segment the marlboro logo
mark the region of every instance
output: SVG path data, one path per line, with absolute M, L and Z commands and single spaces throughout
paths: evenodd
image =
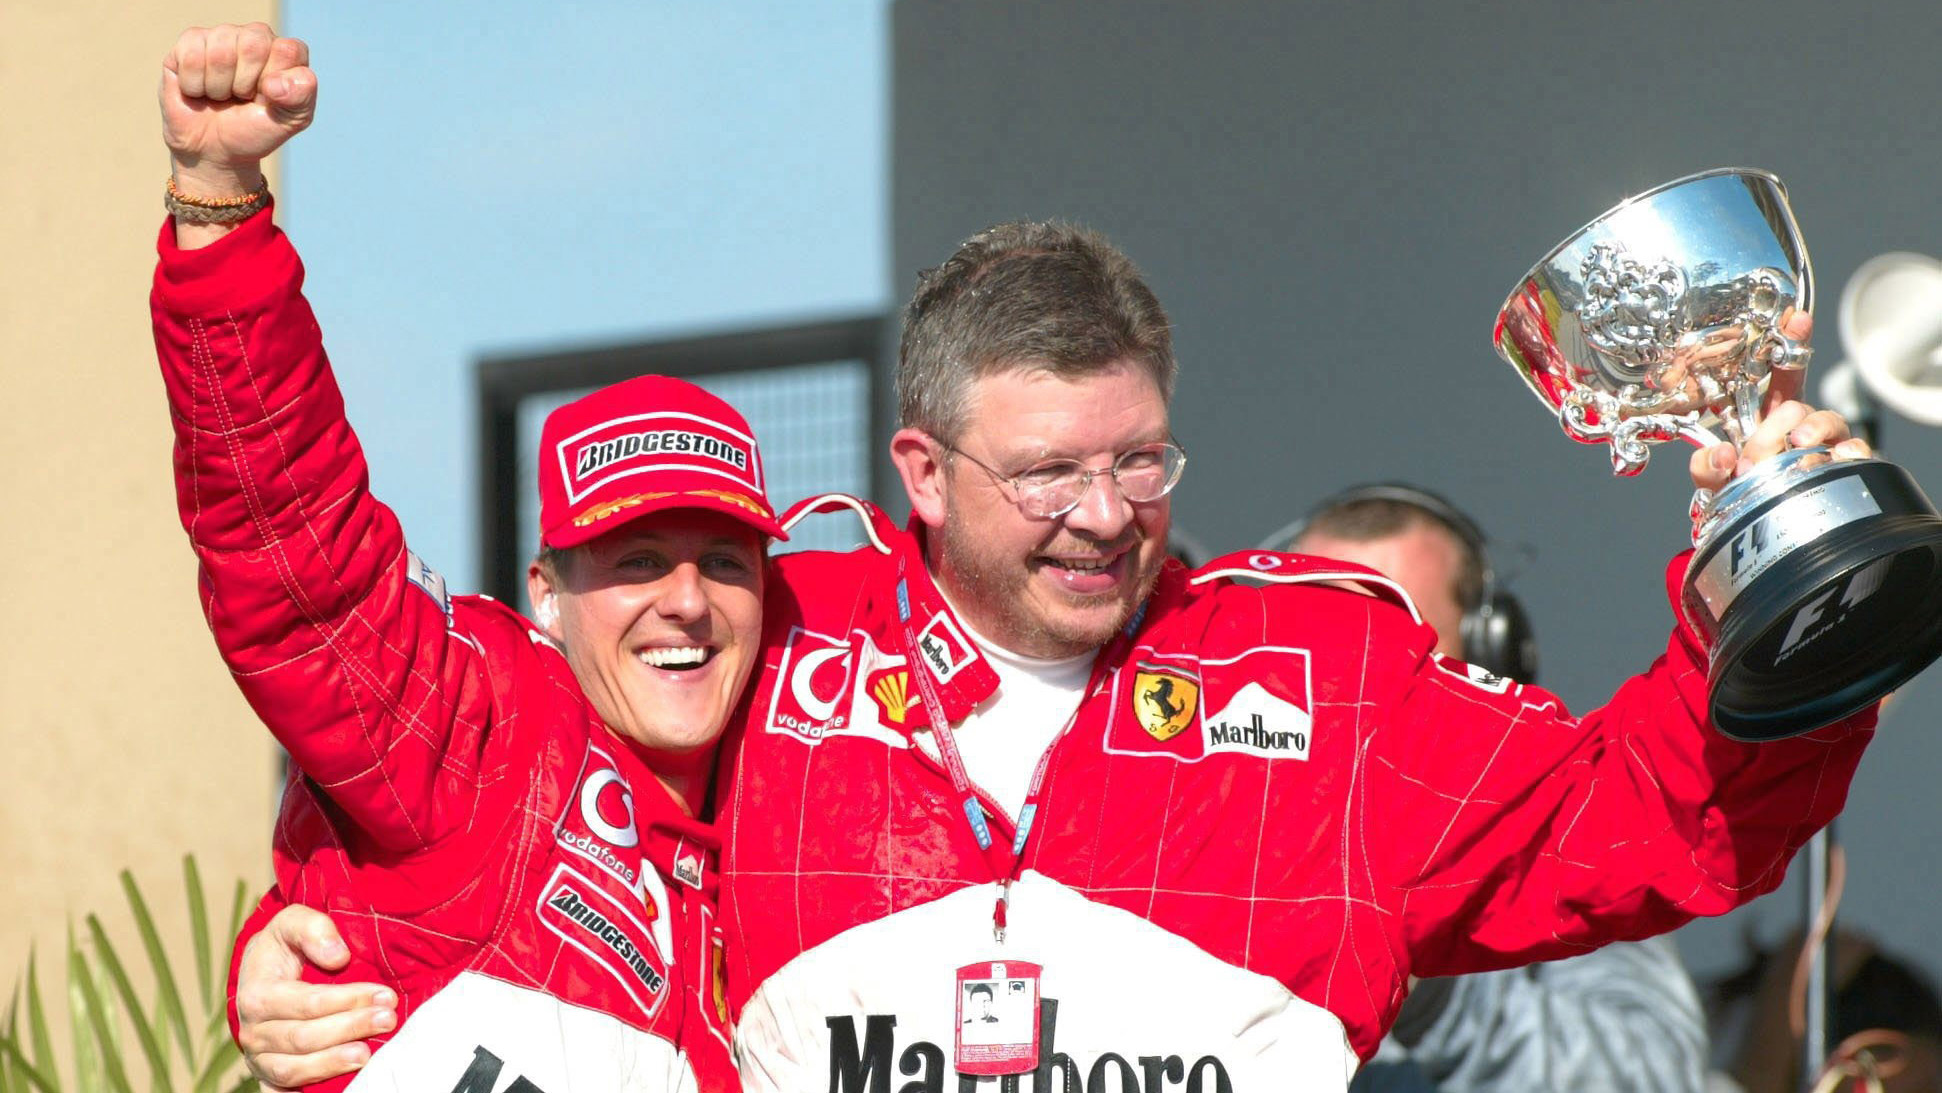
M 947 683 L 973 660 L 972 645 L 959 630 L 955 622 L 947 613 L 938 612 L 918 636 L 918 651 L 938 682 Z
M 1207 752 L 1234 752 L 1269 759 L 1308 759 L 1311 724 L 1309 713 L 1270 693 L 1258 683 L 1249 682 L 1240 689 L 1223 709 L 1207 718 L 1205 724 L 1205 746 Z
M 1223 1060 L 1217 1056 L 1169 1052 L 1169 1044 L 1123 1043 L 1124 1051 L 1060 1050 L 1057 1041 L 1060 1000 L 1044 997 L 1037 1013 L 1038 1066 L 1021 1074 L 1035 1091 L 1065 1090 L 1100 1093 L 1134 1090 L 1143 1093 L 1231 1093 L 1237 1086 Z M 888 1089 L 893 1074 L 917 1075 L 908 1085 L 924 1089 L 942 1089 L 953 1077 L 949 1036 L 943 1044 L 897 1035 L 912 1028 L 911 1014 L 867 1013 L 827 1018 L 829 1089 L 851 1090 Z M 973 1075 L 957 1074 L 961 1089 L 978 1085 Z M 1024 1088 L 1026 1081 L 1006 1081 L 1006 1087 Z

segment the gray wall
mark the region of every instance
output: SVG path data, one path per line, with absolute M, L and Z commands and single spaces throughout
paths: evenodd
M 1818 274 L 1821 369 L 1841 358 L 1834 304 L 1850 273 L 1869 256 L 1896 248 L 1942 255 L 1942 218 L 1936 211 L 1942 69 L 1932 53 L 1942 14 L 1931 0 L 1856 6 L 1786 0 L 1758 4 L 1498 5 L 1479 16 L 1446 4 L 1120 3 L 898 1 L 894 18 L 893 264 L 900 301 L 915 274 L 986 223 L 1017 216 L 1074 218 L 1105 231 L 1141 263 L 1172 316 L 1184 374 L 1173 417 L 1193 463 L 1175 504 L 1176 522 L 1217 552 L 1248 546 L 1328 492 L 1354 481 L 1406 477 L 1442 491 L 1475 514 L 1501 546 L 1501 568 L 1515 568 L 1517 543 L 1536 552 L 1515 583 L 1543 636 L 1545 681 L 1582 711 L 1659 648 L 1670 619 L 1658 590 L 1665 559 L 1685 542 L 1686 447 L 1668 447 L 1642 479 L 1613 480 L 1603 449 L 1572 445 L 1489 346 L 1494 312 L 1517 279 L 1550 245 L 1628 193 L 1719 164 L 1768 167 L 1786 180 Z M 1840 830 L 1851 865 L 1845 919 L 1941 970 L 1942 937 L 1932 906 L 1942 865 L 1942 808 L 1932 786 L 1942 766 L 1942 669 L 1906 689 L 1867 759 Z M 1694 924 L 1680 934 L 1690 964 L 1704 976 L 1735 962 L 1741 928 L 1775 937 L 1799 918 L 1793 880 L 1782 892 L 1727 920 Z M 1887 416 L 1885 449 L 1942 491 L 1942 433 Z

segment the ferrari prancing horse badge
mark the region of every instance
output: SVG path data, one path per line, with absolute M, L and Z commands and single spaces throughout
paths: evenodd
M 1179 673 L 1143 663 L 1136 676 L 1133 691 L 1134 711 L 1140 724 L 1155 741 L 1165 742 L 1178 735 L 1187 728 L 1196 713 L 1199 688 L 1196 682 Z

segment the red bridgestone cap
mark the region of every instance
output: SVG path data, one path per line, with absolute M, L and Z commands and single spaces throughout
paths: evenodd
M 744 417 L 724 400 L 686 381 L 664 376 L 642 376 L 600 389 L 550 413 L 542 429 L 539 468 L 541 542 L 559 550 L 582 544 L 633 519 L 669 509 L 696 508 L 725 513 L 776 539 L 787 539 L 767 497 L 760 453 Z

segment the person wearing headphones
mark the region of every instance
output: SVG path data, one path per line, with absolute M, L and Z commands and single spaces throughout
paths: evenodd
M 1357 1075 L 1351 1093 L 1526 1091 L 1546 1089 L 1585 1091 L 1696 1091 L 1703 1088 L 1707 1041 L 1698 995 L 1668 936 L 1616 944 L 1577 957 L 1514 969 L 1418 982 L 1377 1054 Z M 1266 548 L 1334 558 L 1373 568 L 1399 583 L 1440 637 L 1434 653 L 1460 663 L 1473 678 L 1532 684 L 1537 674 L 1537 647 L 1527 613 L 1494 573 L 1480 527 L 1447 500 L 1427 490 L 1398 482 L 1353 487 L 1327 499 L 1261 544 Z

